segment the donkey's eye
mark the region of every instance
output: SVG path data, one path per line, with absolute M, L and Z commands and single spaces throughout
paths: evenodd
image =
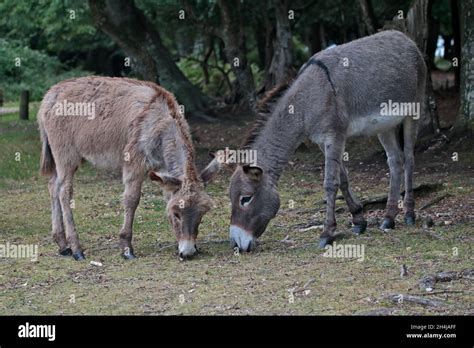
M 176 218 L 179 222 L 181 220 L 181 216 L 177 213 L 175 213 L 173 214 L 174 218 Z
M 252 201 L 253 200 L 253 196 L 240 196 L 240 205 L 241 207 L 245 207 L 249 205 Z

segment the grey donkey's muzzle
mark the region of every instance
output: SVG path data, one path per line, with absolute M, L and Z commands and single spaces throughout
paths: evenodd
M 250 233 L 239 227 L 231 224 L 230 229 L 230 234 L 231 244 L 232 248 L 238 247 L 240 251 L 250 251 L 254 249 L 256 245 L 255 239 Z
M 178 246 L 179 257 L 184 259 L 185 258 L 190 258 L 194 255 L 196 254 L 197 250 L 195 243 L 195 241 L 189 240 L 180 240 Z

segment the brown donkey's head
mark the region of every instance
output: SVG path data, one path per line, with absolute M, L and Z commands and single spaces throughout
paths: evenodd
M 191 180 L 188 178 L 179 178 L 171 176 L 167 174 L 151 171 L 149 174 L 150 179 L 159 183 L 163 188 L 168 200 L 166 210 L 168 218 L 177 238 L 180 258 L 190 258 L 197 252 L 196 245 L 196 241 L 198 233 L 198 228 L 204 214 L 208 212 L 212 205 L 211 199 L 204 190 L 205 185 L 213 179 L 218 172 L 219 166 L 217 161 L 213 160 L 200 174 L 200 179 L 196 180 Z

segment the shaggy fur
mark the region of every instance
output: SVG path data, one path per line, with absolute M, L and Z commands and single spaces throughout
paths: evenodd
M 53 211 L 53 237 L 63 252 L 69 248 L 79 258 L 83 257 L 75 229 L 69 204 L 72 196 L 72 181 L 74 173 L 82 161 L 86 160 L 97 166 L 112 171 L 121 171 L 125 188 L 124 196 L 125 220 L 120 236 L 120 245 L 127 252 L 131 252 L 132 225 L 134 213 L 140 197 L 141 185 L 147 174 L 162 185 L 169 199 L 167 208 L 169 219 L 171 210 L 175 210 L 177 205 L 191 207 L 191 216 L 199 210 L 199 217 L 189 227 L 184 219 L 175 230 L 178 239 L 196 239 L 198 221 L 210 207 L 210 199 L 203 190 L 204 185 L 194 163 L 195 155 L 189 128 L 173 95 L 154 83 L 123 78 L 93 77 L 64 80 L 52 87 L 45 95 L 38 114 L 38 121 L 43 145 L 40 168 L 41 174 L 51 176 L 50 187 Z M 87 103 L 94 106 L 95 115 L 57 115 L 57 105 L 61 103 Z M 207 181 L 218 168 L 214 163 L 205 170 Z

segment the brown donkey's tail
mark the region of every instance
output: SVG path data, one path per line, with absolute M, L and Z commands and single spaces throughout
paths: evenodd
M 40 171 L 41 175 L 48 176 L 52 175 L 54 173 L 55 169 L 55 163 L 51 150 L 47 135 L 43 129 L 40 130 L 42 143 L 42 148 L 40 164 Z

